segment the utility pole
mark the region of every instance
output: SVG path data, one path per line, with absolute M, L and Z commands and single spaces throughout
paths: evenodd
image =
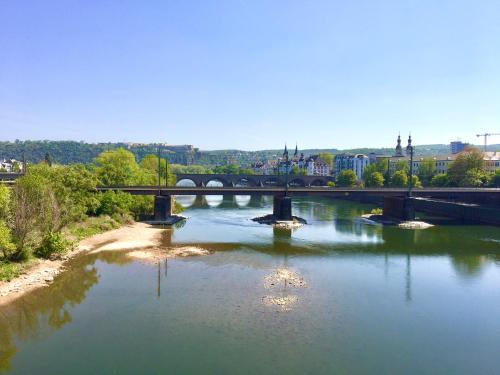
M 484 152 L 488 151 L 487 150 L 487 138 L 490 136 L 500 135 L 500 133 L 485 133 L 483 134 L 476 134 L 476 137 L 484 137 Z
M 408 144 L 406 150 L 410 155 L 410 171 L 409 173 L 410 175 L 408 187 L 408 195 L 409 199 L 412 195 L 413 179 L 413 166 L 414 146 L 412 146 L 411 134 L 408 139 Z
M 161 193 L 161 150 L 159 145 L 157 150 L 158 156 L 158 195 L 162 194 Z

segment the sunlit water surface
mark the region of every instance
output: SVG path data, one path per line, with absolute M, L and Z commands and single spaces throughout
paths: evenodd
M 82 256 L 72 261 L 71 270 L 60 275 L 50 287 L 35 291 L 0 311 L 0 369 L 14 374 L 90 374 L 105 373 L 128 374 L 188 373 L 237 374 L 412 374 L 498 374 L 500 362 L 500 230 L 494 227 L 449 225 L 422 230 L 407 230 L 369 225 L 358 217 L 373 207 L 355 203 L 322 199 L 294 199 L 294 213 L 308 220 L 308 225 L 292 232 L 257 224 L 249 219 L 272 211 L 270 198 L 229 197 L 183 198 L 179 200 L 185 205 L 195 204 L 184 212 L 190 218 L 185 224 L 165 233 L 165 246 L 196 245 L 210 250 L 212 255 L 169 260 L 153 264 L 132 261 L 121 251 Z

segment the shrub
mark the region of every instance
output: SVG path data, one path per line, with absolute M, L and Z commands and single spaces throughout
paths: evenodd
M 391 179 L 391 185 L 394 187 L 406 187 L 408 184 L 408 177 L 406 171 L 402 170 L 400 170 L 395 172 Z
M 381 208 L 375 208 L 371 210 L 370 214 L 377 215 L 382 215 L 383 213 L 383 209 Z
M 327 184 L 328 187 L 335 187 L 335 183 L 332 181 L 328 181 Z
M 337 185 L 347 187 L 351 187 L 355 186 L 356 182 L 356 174 L 351 170 L 342 170 L 337 177 Z
M 39 247 L 35 251 L 35 255 L 39 257 L 45 258 L 49 258 L 55 256 L 60 256 L 67 252 L 71 248 L 72 244 L 70 241 L 66 240 L 62 234 L 58 232 L 48 232 L 43 238 L 41 243 Z
M 431 186 L 436 187 L 444 187 L 449 185 L 449 180 L 447 174 L 441 173 L 434 176 L 431 181 Z

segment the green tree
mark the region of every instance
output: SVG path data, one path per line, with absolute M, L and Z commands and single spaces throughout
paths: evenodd
M 450 166 L 448 170 L 448 174 L 449 180 L 451 185 L 456 186 L 464 186 L 464 183 L 471 183 L 472 175 L 469 174 L 468 181 L 463 181 L 466 177 L 467 172 L 471 170 L 477 170 L 484 171 L 484 156 L 482 152 L 477 148 L 471 147 L 459 153 L 454 162 Z M 476 172 L 472 172 L 472 174 L 478 174 Z
M 408 184 L 408 178 L 407 173 L 403 170 L 397 170 L 394 174 L 391 179 L 391 186 L 396 187 L 406 187 Z
M 366 176 L 365 180 L 365 186 L 368 187 L 383 187 L 384 185 L 384 177 L 382 173 L 378 171 L 373 171 L 370 175 Z
M 45 162 L 49 167 L 52 166 L 52 159 L 49 153 L 47 152 L 45 155 Z
M 255 174 L 253 170 L 250 168 L 243 168 L 239 170 L 239 174 L 249 175 L 253 175 Z
M 343 170 L 338 174 L 337 179 L 337 184 L 338 186 L 351 187 L 356 185 L 356 182 L 357 178 L 355 173 L 351 170 Z
M 320 153 L 319 156 L 330 168 L 333 168 L 334 159 L 334 155 L 330 153 Z
M 395 172 L 400 171 L 404 171 L 407 175 L 409 172 L 409 161 L 403 160 L 399 160 L 401 161 L 397 161 L 395 165 Z
M 495 173 L 492 177 L 491 181 L 491 185 L 494 187 L 500 187 L 500 169 L 497 169 Z
M 16 247 L 12 239 L 12 235 L 10 229 L 7 225 L 5 221 L 0 220 L 0 251 L 4 259 L 9 259 L 15 251 Z
M 21 167 L 19 163 L 20 162 L 15 161 L 14 163 L 13 161 L 12 168 L 12 172 L 17 173 L 21 172 Z
M 449 182 L 448 175 L 443 173 L 439 173 L 432 178 L 430 185 L 434 187 L 444 187 L 448 186 Z
M 413 175 L 412 178 L 412 186 L 415 188 L 422 188 L 422 184 L 418 176 L 417 175 Z
M 460 180 L 459 186 L 468 187 L 481 187 L 490 185 L 491 178 L 490 174 L 489 174 L 482 169 L 474 168 L 475 169 L 470 169 L 465 172 L 464 178 Z
M 430 158 L 424 158 L 420 163 L 419 167 L 418 176 L 421 181 L 423 185 L 427 186 L 430 185 L 432 179 L 436 173 L 436 163 L 434 159 Z
M 96 164 L 95 173 L 101 184 L 108 186 L 117 185 L 132 185 L 137 181 L 139 173 L 139 167 L 136 161 L 134 154 L 122 148 L 120 148 L 115 150 L 102 152 L 95 160 Z

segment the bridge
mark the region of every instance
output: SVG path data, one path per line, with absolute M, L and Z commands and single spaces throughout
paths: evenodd
M 155 195 L 155 221 L 161 221 L 172 215 L 172 196 L 179 195 L 270 195 L 274 196 L 273 207 L 273 213 L 278 220 L 291 220 L 292 216 L 291 199 L 295 196 L 319 196 L 345 198 L 356 200 L 362 200 L 367 197 L 374 197 L 383 203 L 385 215 L 403 219 L 413 219 L 415 209 L 421 209 L 444 216 L 449 216 L 493 224 L 500 224 L 500 188 L 425 188 L 412 190 L 412 198 L 407 198 L 407 188 L 384 188 L 302 187 L 267 186 L 261 187 L 249 186 L 221 187 L 177 186 L 173 187 L 143 186 L 108 186 L 106 187 L 98 187 L 98 191 L 121 191 L 136 195 Z
M 283 186 L 287 179 L 290 186 L 300 187 L 323 186 L 327 186 L 328 182 L 334 182 L 335 180 L 333 176 L 316 176 L 294 175 L 288 175 L 288 177 L 282 174 L 280 175 L 256 175 L 234 174 L 176 174 L 177 181 L 191 181 L 196 187 L 205 187 L 211 182 L 220 182 L 225 187 L 247 186 L 252 187 Z

